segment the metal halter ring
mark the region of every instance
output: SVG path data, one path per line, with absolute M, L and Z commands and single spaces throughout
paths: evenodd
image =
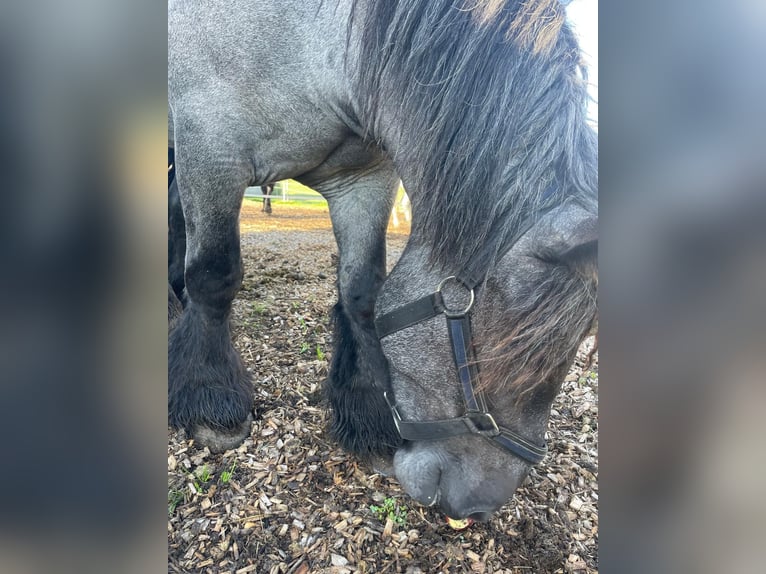
M 473 288 L 469 289 L 470 299 L 465 309 L 457 311 L 454 311 L 447 308 L 444 298 L 441 294 L 443 286 L 449 281 L 453 280 L 467 289 L 469 288 L 454 276 L 448 276 L 438 284 L 436 291 L 439 295 L 444 315 L 450 318 L 458 318 L 466 315 L 471 309 L 474 303 L 475 297 Z

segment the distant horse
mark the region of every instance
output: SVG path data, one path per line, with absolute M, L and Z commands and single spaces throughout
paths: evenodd
M 268 183 L 261 186 L 262 193 L 263 197 L 262 201 L 263 203 L 262 208 L 262 212 L 271 215 L 272 211 L 271 201 L 270 197 L 273 192 L 274 188 L 274 183 Z
M 234 447 L 250 434 L 254 386 L 230 340 L 231 306 L 243 278 L 237 218 L 246 187 L 291 177 L 315 189 L 327 199 L 339 253 L 332 361 L 325 392 L 331 408 L 331 432 L 341 445 L 358 456 L 390 463 L 405 491 L 424 504 L 438 504 L 450 517 L 485 520 L 509 498 L 532 466 L 544 459 L 546 426 L 551 405 L 578 347 L 595 321 L 597 278 L 597 138 L 586 122 L 587 87 L 576 40 L 558 0 L 169 0 L 168 49 L 169 141 L 175 150 L 176 176 L 186 221 L 185 309 L 169 337 L 169 422 L 215 450 Z M 385 232 L 400 177 L 412 200 L 412 233 L 403 254 L 388 278 L 385 271 Z M 280 90 L 258 90 L 278 83 Z

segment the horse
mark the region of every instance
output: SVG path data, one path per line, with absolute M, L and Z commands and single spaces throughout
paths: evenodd
M 273 192 L 274 188 L 274 183 L 268 183 L 261 186 L 261 188 L 263 197 L 262 202 L 262 211 L 268 215 L 272 215 L 272 210 L 271 201 L 270 197 Z
M 587 90 L 577 42 L 558 0 L 169 0 L 168 25 L 169 146 L 174 148 L 178 189 L 186 220 L 185 297 L 183 313 L 168 336 L 168 422 L 215 452 L 237 446 L 252 432 L 254 387 L 230 339 L 231 304 L 244 278 L 237 222 L 245 187 L 293 177 L 326 198 L 338 247 L 337 300 L 332 312 L 334 346 L 324 392 L 330 410 L 328 425 L 332 437 L 348 452 L 392 471 L 406 492 L 423 505 L 437 505 L 451 518 L 485 521 L 506 502 L 533 466 L 544 460 L 546 428 L 552 403 L 581 342 L 590 332 L 597 318 L 597 137 L 586 121 Z M 385 233 L 400 178 L 412 202 L 411 236 L 398 262 L 388 276 L 385 267 Z M 280 90 L 259 90 L 258 85 L 280 85 Z

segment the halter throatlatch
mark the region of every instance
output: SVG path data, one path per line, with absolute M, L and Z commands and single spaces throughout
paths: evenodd
M 480 378 L 473 350 L 470 314 L 475 298 L 474 289 L 484 279 L 467 279 L 451 276 L 441 281 L 434 292 L 383 315 L 374 321 L 379 339 L 439 315 L 445 315 L 450 339 L 452 352 L 464 400 L 465 412 L 461 417 L 426 421 L 403 421 L 395 403 L 386 392 L 384 396 L 391 410 L 395 425 L 401 437 L 406 440 L 434 440 L 470 434 L 478 434 L 491 440 L 515 455 L 532 464 L 539 464 L 548 452 L 546 446 L 539 447 L 511 430 L 499 425 L 488 410 L 484 392 L 476 390 L 475 384 Z M 442 294 L 443 287 L 451 280 L 462 286 L 468 291 L 468 304 L 456 310 L 448 307 Z

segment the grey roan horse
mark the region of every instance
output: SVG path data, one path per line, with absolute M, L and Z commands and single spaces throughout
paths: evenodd
M 407 493 L 425 504 L 438 504 L 451 517 L 485 520 L 510 497 L 532 466 L 543 458 L 549 409 L 580 343 L 595 323 L 597 276 L 597 142 L 586 120 L 586 83 L 577 44 L 557 0 L 169 0 L 169 145 L 175 149 L 176 176 L 185 222 L 186 239 L 184 311 L 169 337 L 169 422 L 217 451 L 237 445 L 249 434 L 253 407 L 253 386 L 229 337 L 231 303 L 243 280 L 237 219 L 245 188 L 292 177 L 314 188 L 327 199 L 339 255 L 331 372 L 324 388 L 331 410 L 331 432 L 344 448 L 379 465 L 388 463 Z M 412 236 L 396 268 L 385 277 L 385 230 L 400 177 L 412 199 Z

